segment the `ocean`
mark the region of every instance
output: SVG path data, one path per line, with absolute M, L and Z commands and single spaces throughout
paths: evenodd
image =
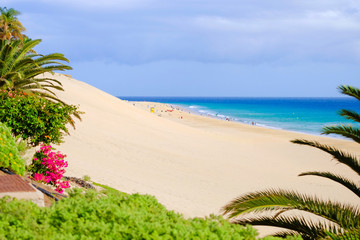
M 348 124 L 353 122 L 338 115 L 339 109 L 346 109 L 360 112 L 360 102 L 352 98 L 231 98 L 223 97 L 219 98 L 215 97 L 118 97 L 121 99 L 131 101 L 146 101 L 167 103 L 179 106 L 193 112 L 193 113 L 216 118 L 225 119 L 227 118 L 233 121 L 249 124 L 256 122 L 256 125 L 269 128 L 280 129 L 317 135 L 321 134 L 322 128 L 326 126 L 338 124 Z

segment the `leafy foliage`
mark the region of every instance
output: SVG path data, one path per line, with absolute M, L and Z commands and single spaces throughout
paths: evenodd
M 35 146 L 42 142 L 47 144 L 52 143 L 58 144 L 62 142 L 63 135 L 68 132 L 66 125 L 68 123 L 72 123 L 71 115 L 77 112 L 77 107 L 72 105 L 65 105 L 60 103 L 56 103 L 45 99 L 34 96 L 15 95 L 18 94 L 14 91 L 10 97 L 8 93 L 0 94 L 0 122 L 4 123 L 11 128 L 12 132 L 15 136 L 20 136 L 31 144 Z
M 21 158 L 15 139 L 11 134 L 10 129 L 4 124 L 0 122 L 0 167 L 8 169 L 20 175 L 24 175 L 25 169 L 25 161 Z
M 329 237 L 332 239 L 359 239 L 360 219 L 360 207 L 331 201 L 322 201 L 316 197 L 312 197 L 292 191 L 276 190 L 271 189 L 248 194 L 238 197 L 222 208 L 224 214 L 233 219 L 234 223 L 245 225 L 246 224 L 261 225 L 281 227 L 288 230 L 278 233 L 280 236 L 285 234 L 298 233 L 305 239 L 319 239 Z M 327 153 L 333 157 L 334 161 L 345 165 L 351 169 L 359 176 L 360 174 L 360 160 L 357 156 L 318 142 L 301 139 L 292 140 L 293 143 L 314 147 Z M 360 188 L 359 179 L 354 181 L 340 175 L 329 172 L 310 171 L 299 174 L 299 176 L 317 176 L 326 178 L 344 186 L 358 197 L 360 197 Z M 356 126 L 348 125 L 340 125 L 338 126 L 331 126 L 323 128 L 323 134 L 337 134 L 348 138 L 360 144 L 360 131 Z M 349 86 L 340 86 L 339 89 L 344 94 L 355 98 L 360 101 L 360 89 Z M 359 114 L 351 110 L 347 110 L 343 109 L 338 113 L 342 116 L 357 123 L 360 122 Z M 315 221 L 304 217 L 300 214 L 283 214 L 293 210 L 301 211 L 316 215 L 322 219 L 322 221 Z M 246 217 L 246 213 L 255 213 L 255 216 Z
M 135 194 L 129 195 L 115 191 L 105 190 L 102 194 L 89 190 L 82 194 L 80 190 L 76 189 L 70 192 L 70 197 L 54 204 L 49 208 L 41 208 L 30 202 L 14 200 L 10 202 L 7 198 L 0 199 L 0 239 L 125 239 L 248 239 L 255 239 L 257 234 L 255 229 L 250 226 L 243 226 L 231 224 L 222 218 L 218 217 L 184 219 L 180 214 L 167 210 L 151 196 Z M 287 239 L 299 239 L 290 237 Z

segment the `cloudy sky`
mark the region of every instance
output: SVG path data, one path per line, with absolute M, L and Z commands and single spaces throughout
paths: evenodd
M 360 87 L 360 0 L 172 0 L 2 0 L 1 5 L 21 11 L 20 19 L 27 30 L 26 34 L 32 38 L 44 40 L 36 50 L 40 53 L 62 52 L 71 60 L 71 65 L 74 69 L 70 74 L 77 79 L 84 81 L 116 96 L 226 96 L 249 97 L 334 97 L 339 96 L 336 87 L 341 84 L 350 84 Z

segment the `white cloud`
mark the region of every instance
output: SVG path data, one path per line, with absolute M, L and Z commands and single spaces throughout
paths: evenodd
M 300 31 L 325 30 L 352 31 L 360 31 L 360 18 L 356 16 L 349 16 L 339 11 L 334 11 L 325 11 L 319 12 L 309 11 L 299 16 L 272 16 L 253 18 L 232 18 L 217 16 L 201 16 L 195 17 L 192 21 L 195 27 L 198 27 L 206 30 L 234 32 L 247 32 L 249 33 L 254 32 L 287 31 L 291 32 L 296 31 Z

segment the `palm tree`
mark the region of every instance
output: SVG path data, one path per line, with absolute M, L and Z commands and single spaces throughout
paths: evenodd
M 21 41 L 24 37 L 25 36 L 21 33 L 26 30 L 19 20 L 18 21 L 17 17 L 20 13 L 12 8 L 8 9 L 5 6 L 4 8 L 0 8 L 1 15 L 0 16 L 0 39 L 3 40 L 7 39 L 8 40 L 21 39 Z
M 10 41 L 6 40 L 0 40 L 0 89 L 5 89 L 11 91 L 21 91 L 31 95 L 31 94 L 57 101 L 60 101 L 51 89 L 63 90 L 61 83 L 57 79 L 52 78 L 40 77 L 45 73 L 52 73 L 56 70 L 68 70 L 72 69 L 71 67 L 62 63 L 61 61 L 70 62 L 63 54 L 57 53 L 46 55 L 42 55 L 30 52 L 32 49 L 42 41 L 40 40 L 32 40 L 28 39 L 23 42 L 19 40 Z
M 70 62 L 63 54 L 57 53 L 46 55 L 40 55 L 31 50 L 42 41 L 38 39 L 38 40 L 25 39 L 24 41 L 18 40 L 9 41 L 7 40 L 0 40 L 0 88 L 9 91 L 19 91 L 29 95 L 33 95 L 53 101 L 59 102 L 65 105 L 68 105 L 60 100 L 53 91 L 54 89 L 64 91 L 61 82 L 52 77 L 45 77 L 44 73 L 55 73 L 52 71 L 59 71 L 70 70 L 73 68 L 61 62 Z M 81 120 L 80 116 L 81 112 L 74 112 L 75 117 Z M 69 117 L 69 123 L 75 128 L 73 118 Z
M 235 223 L 244 225 L 248 224 L 280 227 L 286 229 L 274 235 L 283 236 L 291 234 L 299 234 L 305 239 L 319 239 L 327 236 L 333 239 L 351 239 L 347 236 L 359 236 L 360 222 L 360 207 L 331 201 L 325 201 L 321 200 L 315 196 L 310 196 L 293 191 L 271 189 L 252 193 L 246 194 L 235 199 L 222 208 L 223 213 L 231 219 Z M 360 176 L 360 159 L 354 155 L 315 141 L 310 141 L 302 139 L 297 139 L 292 141 L 293 143 L 310 146 L 324 151 L 332 156 L 334 160 L 349 167 Z M 302 173 L 298 176 L 317 176 L 329 179 L 342 185 L 351 191 L 360 198 L 360 179 L 353 181 L 342 176 L 328 172 L 323 172 L 312 171 Z M 328 126 L 323 129 L 323 134 L 337 134 L 353 140 L 360 144 L 360 132 L 359 128 L 349 125 Z M 360 101 L 360 89 L 349 86 L 339 86 L 341 93 L 355 98 Z M 338 113 L 342 116 L 357 123 L 360 123 L 360 115 L 352 110 L 347 110 L 343 109 Z M 306 212 L 318 216 L 322 221 L 316 221 L 298 214 L 302 212 Z M 291 214 L 283 214 L 286 212 Z

